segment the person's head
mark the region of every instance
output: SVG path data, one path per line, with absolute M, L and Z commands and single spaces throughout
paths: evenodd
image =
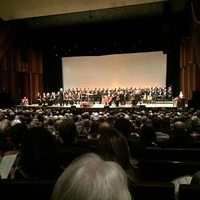
M 89 133 L 91 135 L 94 137 L 96 137 L 98 133 L 99 121 L 93 121 L 91 124 L 90 130 Z
M 44 127 L 44 123 L 40 121 L 39 120 L 34 118 L 35 119 L 31 120 L 27 127 L 30 129 L 30 128 L 37 127 Z
M 19 165 L 22 170 L 31 177 L 34 178 L 38 177 L 43 178 L 54 177 L 52 176 L 56 173 L 55 169 L 57 166 L 57 151 L 55 141 L 51 133 L 46 129 L 42 127 L 35 127 L 28 129 L 24 132 L 21 145 L 20 156 L 20 160 Z
M 192 185 L 196 185 L 200 186 L 200 171 L 197 171 L 192 177 L 190 184 Z
M 153 126 L 157 132 L 158 131 L 159 131 L 162 125 L 162 118 L 158 116 L 154 116 L 156 117 L 153 117 L 152 122 Z
M 21 123 L 18 123 L 14 125 L 10 128 L 10 136 L 13 144 L 13 148 L 17 148 L 19 149 L 21 145 L 22 140 L 24 132 L 27 130 L 27 126 L 25 124 Z
M 141 129 L 140 136 L 140 143 L 144 144 L 145 145 L 154 145 L 152 144 L 156 142 L 156 133 L 154 128 L 151 122 L 148 122 L 144 124 Z
M 64 143 L 74 142 L 75 143 L 77 142 L 78 134 L 75 122 L 71 119 L 67 118 L 68 119 L 63 119 L 61 123 L 60 123 L 58 128 L 58 132 L 61 138 Z
M 100 156 L 105 160 L 115 161 L 116 162 L 122 166 L 129 176 L 130 180 L 134 180 L 135 179 L 134 174 L 134 169 L 137 165 L 137 161 L 132 158 L 130 154 L 129 147 L 126 139 L 124 135 L 118 130 L 114 128 L 105 129 L 101 136 L 98 143 L 98 149 L 97 149 Z M 129 173 L 130 171 L 130 175 Z
M 173 137 L 185 137 L 187 135 L 186 132 L 186 127 L 184 122 L 180 121 L 175 121 L 177 122 L 174 122 L 172 129 L 173 127 Z
M 100 122 L 99 126 L 98 127 L 98 132 L 101 136 L 102 132 L 104 132 L 104 130 L 109 129 L 112 125 L 107 122 Z
M 9 136 L 10 134 L 11 123 L 10 120 L 6 119 L 5 119 L 1 121 L 0 122 L 0 129 L 1 133 L 5 134 L 3 135 L 5 136 Z
M 121 132 L 126 138 L 129 138 L 132 132 L 133 128 L 132 129 L 133 125 L 129 120 L 128 120 L 124 118 L 119 118 L 115 121 L 114 125 L 114 129 L 115 128 Z
M 113 199 L 118 200 L 131 200 L 131 196 L 127 184 L 127 179 L 125 171 L 115 162 L 109 161 L 105 161 L 97 155 L 92 153 L 88 153 L 83 155 L 79 157 L 70 164 L 65 170 L 62 174 L 57 181 L 55 185 L 51 196 L 51 200 L 62 200 L 66 199 L 75 200 L 109 200 Z

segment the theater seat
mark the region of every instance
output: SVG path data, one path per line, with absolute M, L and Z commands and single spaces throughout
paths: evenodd
M 10 199 L 23 200 L 41 200 L 39 199 L 45 200 L 49 200 L 56 180 L 43 180 L 39 179 L 29 180 L 30 179 L 24 180 L 26 179 L 20 180 L 11 180 L 3 179 L 1 180 L 0 181 L 0 191 L 1 199 L 5 199 L 12 200 Z

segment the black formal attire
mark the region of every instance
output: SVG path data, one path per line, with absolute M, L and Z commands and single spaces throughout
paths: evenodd
M 59 102 L 60 106 L 63 106 L 64 104 L 64 94 L 61 90 L 60 92 L 59 95 Z

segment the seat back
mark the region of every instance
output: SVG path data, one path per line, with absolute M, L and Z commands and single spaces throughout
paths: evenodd
M 31 200 L 41 199 L 44 200 L 49 200 L 51 196 L 51 194 L 53 190 L 54 185 L 56 181 L 57 180 L 36 180 L 38 179 L 30 180 L 24 180 L 26 179 L 20 180 L 13 180 L 3 179 L 1 180 L 0 181 L 0 193 L 3 198 L 10 200 L 10 199 Z
M 178 161 L 166 160 L 160 159 L 162 160 L 156 159 L 154 160 L 149 160 L 140 162 L 140 168 L 141 180 L 146 181 L 170 181 L 178 177 L 186 175 L 192 175 L 200 169 L 200 161 Z
M 146 182 L 138 181 L 130 185 L 130 191 L 134 200 L 142 200 L 146 199 L 161 200 L 174 200 L 175 198 L 175 187 L 173 183 L 167 182 Z
M 179 193 L 178 200 L 199 200 L 200 198 L 200 186 L 196 185 L 180 184 L 179 189 Z
M 172 160 L 186 160 L 199 161 L 200 159 L 200 148 L 164 148 L 163 151 L 163 155 L 165 159 Z

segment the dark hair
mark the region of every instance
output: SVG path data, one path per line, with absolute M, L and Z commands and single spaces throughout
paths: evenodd
M 59 125 L 58 131 L 60 136 L 64 143 L 66 143 L 70 142 L 76 137 L 78 137 L 78 134 L 75 122 L 71 119 L 63 119 L 61 123 Z
M 115 128 L 121 132 L 126 138 L 130 137 L 132 128 L 132 123 L 128 120 L 124 118 L 120 118 L 116 120 L 114 124 L 114 128 Z
M 151 122 L 148 122 L 144 124 L 141 129 L 140 136 L 140 143 L 146 146 L 147 145 L 153 145 L 156 141 L 156 135 L 155 130 Z
M 53 137 L 49 131 L 42 127 L 32 127 L 34 128 L 27 129 L 24 133 L 22 140 L 22 145 L 20 155 L 20 159 L 19 163 L 20 169 L 21 170 L 27 175 L 32 178 L 48 178 L 52 177 L 57 176 L 56 170 L 58 166 L 57 163 L 57 153 L 55 141 Z
M 192 177 L 190 184 L 193 185 L 198 185 L 199 187 L 200 183 L 200 171 L 197 171 Z
M 11 125 L 10 132 L 10 136 L 13 143 L 13 148 L 15 149 L 19 149 L 21 144 L 24 132 L 27 130 L 27 126 L 25 124 L 21 123 L 18 123 L 16 124 L 12 126 Z

